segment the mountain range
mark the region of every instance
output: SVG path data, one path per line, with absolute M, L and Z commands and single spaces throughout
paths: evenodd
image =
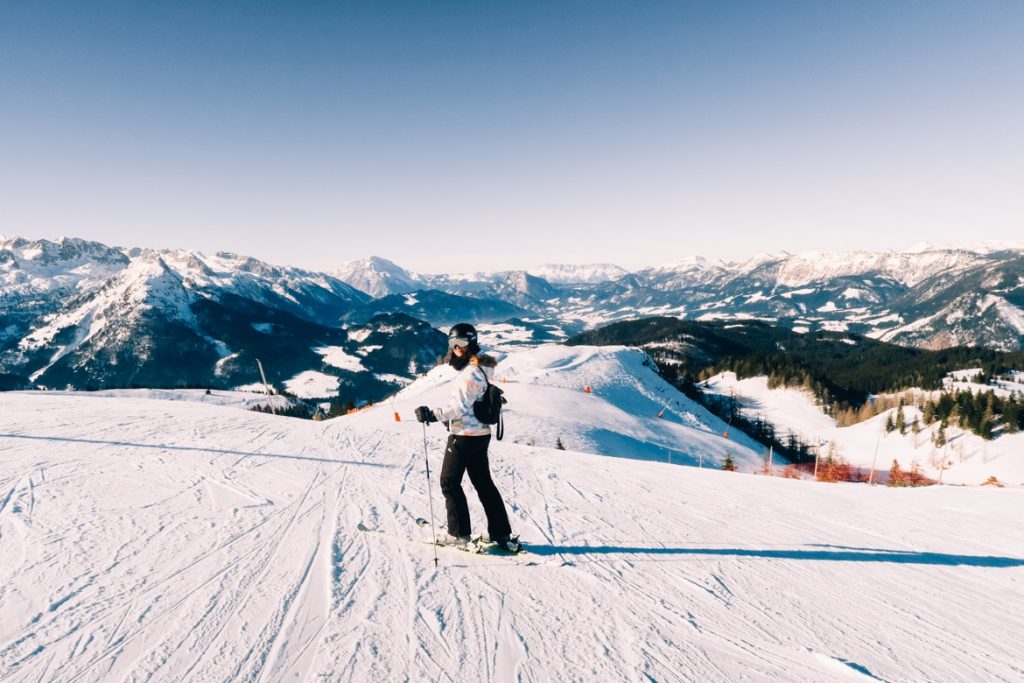
M 262 359 L 270 382 L 308 396 L 374 400 L 406 382 L 444 352 L 444 336 L 435 329 L 466 319 L 520 330 L 519 343 L 556 340 L 616 321 L 664 315 L 699 321 L 758 320 L 796 332 L 828 331 L 862 335 L 906 346 L 934 349 L 968 344 L 1009 351 L 1024 348 L 1024 245 L 918 246 L 904 252 L 766 254 L 735 263 L 697 258 L 631 272 L 613 265 L 546 265 L 530 271 L 426 275 L 414 273 L 378 256 L 347 263 L 331 274 L 275 265 L 237 254 L 113 247 L 84 239 L 33 240 L 2 236 L 0 250 L 0 387 L 237 386 L 258 382 L 255 359 Z
M 480 301 L 497 301 L 521 307 L 520 317 L 552 322 L 568 335 L 619 320 L 664 315 L 696 320 L 759 320 L 800 332 L 818 331 L 849 332 L 907 346 L 935 349 L 967 345 L 1014 351 L 1024 347 L 1024 245 L 930 246 L 922 244 L 904 252 L 790 253 L 764 254 L 739 262 L 712 261 L 698 257 L 630 273 L 612 266 L 545 266 L 536 270 L 458 275 L 418 275 L 379 257 L 350 262 L 337 271 L 338 277 L 375 297 L 368 310 L 402 312 L 439 324 L 449 322 L 457 308 L 447 301 L 445 310 L 430 310 L 395 295 L 431 289 Z M 557 281 L 543 278 L 544 273 L 557 273 Z
M 33 386 L 80 389 L 137 386 L 193 386 L 232 387 L 260 382 L 256 359 L 262 360 L 269 383 L 314 397 L 343 397 L 354 402 L 388 394 L 421 369 L 431 367 L 445 348 L 445 336 L 425 323 L 400 314 L 385 314 L 342 326 L 342 317 L 371 298 L 335 277 L 295 268 L 279 267 L 234 254 L 218 253 L 211 258 L 192 251 L 116 249 L 85 240 L 31 241 L 16 238 L 0 240 L 0 369 L 4 387 Z M 312 379 L 323 390 L 304 391 L 294 383 Z

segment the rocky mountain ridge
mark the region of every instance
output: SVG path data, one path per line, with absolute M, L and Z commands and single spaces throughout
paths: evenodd
M 838 253 L 763 254 L 738 262 L 715 261 L 696 257 L 599 281 L 558 284 L 524 272 L 477 273 L 470 276 L 417 276 L 388 261 L 388 274 L 403 285 L 387 294 L 410 293 L 409 287 L 440 290 L 449 294 L 510 302 L 525 310 L 519 317 L 555 321 L 567 334 L 629 318 L 663 315 L 699 320 L 761 320 L 799 331 L 848 331 L 899 344 L 935 349 L 970 344 L 1010 351 L 1024 347 L 1024 245 L 982 244 L 973 247 L 916 245 L 912 250 Z M 402 299 L 376 300 L 375 310 L 400 311 L 429 320 L 446 320 L 443 314 L 405 306 Z M 351 272 L 352 282 L 363 281 L 369 274 Z
M 371 298 L 338 279 L 322 273 L 272 265 L 247 257 L 226 253 L 209 256 L 186 250 L 116 249 L 85 240 L 31 241 L 14 238 L 0 241 L 0 300 L 4 320 L 0 340 L 0 376 L 4 388 L 26 387 L 75 388 L 203 386 L 225 388 L 258 383 L 257 358 L 262 360 L 271 383 L 285 389 L 305 383 L 298 391 L 311 397 L 340 398 L 354 402 L 371 400 L 392 391 L 435 362 L 446 346 L 443 335 L 423 322 L 398 314 L 373 315 L 343 326 L 342 319 Z M 386 327 L 388 335 L 375 334 Z

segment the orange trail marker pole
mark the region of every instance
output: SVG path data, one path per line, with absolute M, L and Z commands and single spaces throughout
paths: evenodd
M 393 409 L 394 421 L 399 423 L 401 420 L 399 413 L 395 405 L 393 398 L 389 400 Z
M 664 418 L 664 415 L 666 411 L 669 406 L 671 401 L 670 401 L 665 404 L 661 410 L 657 415 L 658 418 Z

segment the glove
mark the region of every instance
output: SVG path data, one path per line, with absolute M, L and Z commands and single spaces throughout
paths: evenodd
M 437 418 L 431 409 L 426 406 L 421 406 L 415 409 L 416 418 L 419 422 L 428 424 L 437 421 Z

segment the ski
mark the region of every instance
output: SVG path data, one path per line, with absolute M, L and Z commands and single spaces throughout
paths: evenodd
M 515 541 L 515 551 L 503 548 L 496 543 L 485 540 L 479 536 L 474 538 L 464 546 L 440 541 L 436 542 L 429 538 L 419 540 L 407 538 L 371 527 L 360 521 L 356 528 L 362 533 L 398 541 L 434 546 L 441 549 L 454 551 L 466 554 L 484 557 L 492 557 L 519 558 L 519 563 L 529 567 L 540 563 L 521 546 L 516 537 Z M 416 524 L 421 527 L 429 525 L 428 521 L 418 517 Z
M 531 554 L 522 546 L 517 537 L 512 537 L 507 546 L 504 546 L 495 542 L 487 541 L 482 539 L 476 543 L 476 553 L 481 554 L 499 556 L 511 556 L 526 555 Z
M 502 556 L 513 556 L 521 554 L 528 554 L 517 536 L 512 537 L 507 547 L 501 545 L 478 536 L 464 546 L 454 546 L 475 554 L 480 554 Z M 429 521 L 423 518 L 416 518 L 415 522 L 418 526 L 423 527 L 429 526 Z M 454 545 L 452 544 L 447 544 L 437 543 L 437 545 Z

